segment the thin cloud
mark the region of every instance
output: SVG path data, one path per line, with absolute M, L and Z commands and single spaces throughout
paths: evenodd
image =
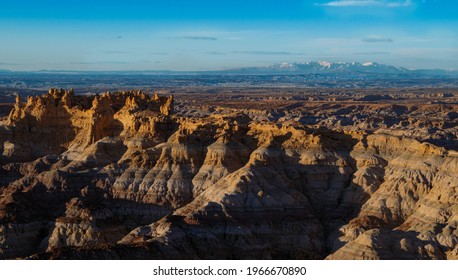
M 170 53 L 164 52 L 150 52 L 147 54 L 158 55 L 170 55 Z
M 305 53 L 296 53 L 284 51 L 234 51 L 231 53 L 235 54 L 239 54 L 256 55 L 302 55 Z
M 215 51 L 209 51 L 211 52 L 206 52 L 206 54 L 213 55 L 225 55 L 228 53 Z
M 357 52 L 352 54 L 356 55 L 387 55 L 391 53 L 389 52 Z
M 110 54 L 129 54 L 133 52 L 125 51 L 115 51 L 109 50 L 100 51 L 103 52 L 101 53 Z
M 227 40 L 236 41 L 244 40 L 243 39 L 243 37 L 237 36 L 233 37 L 224 38 Z
M 413 5 L 412 0 L 396 1 L 374 0 L 339 0 L 335 1 L 331 1 L 326 3 L 315 3 L 315 5 L 333 7 L 371 7 L 369 6 L 376 7 L 386 7 L 390 8 L 407 7 Z
M 130 62 L 122 61 L 99 61 L 97 62 L 70 62 L 67 64 L 76 65 L 89 65 L 106 64 L 123 64 L 121 65 L 131 64 Z
M 393 41 L 393 39 L 379 36 L 369 36 L 367 37 L 362 39 L 363 42 L 370 43 L 392 43 Z
M 166 37 L 169 39 L 176 39 L 193 40 L 202 40 L 215 41 L 219 39 L 215 37 L 201 36 L 176 36 L 174 37 Z
M 74 65 L 86 65 L 97 64 L 99 63 L 91 62 L 70 62 L 67 64 Z

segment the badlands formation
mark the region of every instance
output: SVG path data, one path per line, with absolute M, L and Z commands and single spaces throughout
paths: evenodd
M 397 93 L 346 95 L 346 92 L 278 95 L 209 93 L 204 95 L 171 92 L 175 97 L 164 97 L 136 91 L 119 92 L 88 96 L 76 95 L 71 91 L 51 89 L 48 93 L 22 100 L 19 96 L 9 115 L 0 120 L 0 258 L 61 259 L 458 259 L 458 154 L 455 150 L 458 118 L 456 102 L 442 103 L 434 100 L 453 99 L 456 93 L 418 93 L 425 99 L 416 104 L 406 102 L 406 97 Z

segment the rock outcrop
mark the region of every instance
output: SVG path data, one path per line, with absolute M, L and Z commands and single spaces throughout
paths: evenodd
M 173 112 L 173 97 L 164 98 L 155 94 L 151 97 L 139 91 L 122 92 L 114 94 L 108 93 L 92 96 L 75 96 L 72 90 L 68 91 L 54 89 L 50 89 L 48 93 L 41 96 L 28 97 L 26 102 L 22 102 L 20 97 L 16 98 L 16 103 L 5 123 L 6 127 L 0 137 L 3 143 L 2 161 L 21 162 L 30 161 L 49 154 L 60 154 L 66 151 L 80 153 L 85 148 L 103 138 L 118 136 L 121 132 L 133 134 L 140 133 L 142 135 L 150 133 L 156 133 L 155 124 L 156 120 L 167 118 Z
M 71 91 L 53 89 L 43 96 L 29 97 L 25 103 L 19 97 L 0 133 L 0 258 L 101 258 L 252 259 L 458 259 L 458 185 L 455 174 L 458 170 L 458 158 L 453 151 L 404 136 L 360 130 L 331 129 L 327 126 L 309 126 L 294 120 L 274 121 L 257 121 L 241 111 L 196 118 L 173 116 L 173 99 L 136 91 L 103 94 L 94 96 L 77 96 Z

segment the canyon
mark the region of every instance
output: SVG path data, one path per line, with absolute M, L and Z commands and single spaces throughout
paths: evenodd
M 138 90 L 107 92 L 94 95 L 77 95 L 73 90 L 51 89 L 47 93 L 22 99 L 19 95 L 0 120 L 0 259 L 343 259 L 458 259 L 458 128 L 458 91 L 453 89 L 357 89 L 231 88 L 164 89 L 158 94 Z

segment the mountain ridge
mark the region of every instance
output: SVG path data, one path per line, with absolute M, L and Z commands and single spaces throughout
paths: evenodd
M 265 74 L 328 74 L 380 74 L 399 75 L 422 76 L 458 76 L 458 70 L 432 69 L 411 69 L 378 63 L 370 61 L 361 63 L 359 62 L 339 62 L 317 61 L 308 61 L 306 62 L 298 62 L 290 63 L 284 62 L 271 65 L 264 67 L 244 67 L 236 69 L 229 69 L 228 72 L 242 72 L 256 74 L 264 73 Z
M 28 74 L 32 73 L 41 74 L 127 74 L 160 75 L 298 75 L 311 74 L 342 75 L 354 75 L 358 76 L 371 75 L 393 75 L 413 77 L 458 77 L 458 70 L 436 69 L 411 69 L 369 61 L 361 63 L 359 62 L 339 62 L 317 61 L 308 61 L 306 62 L 287 62 L 277 63 L 265 66 L 253 66 L 233 68 L 221 70 L 204 70 L 200 71 L 186 70 L 107 70 L 47 70 L 47 69 L 32 71 L 17 71 L 5 70 L 4 72 L 21 74 L 22 73 Z

